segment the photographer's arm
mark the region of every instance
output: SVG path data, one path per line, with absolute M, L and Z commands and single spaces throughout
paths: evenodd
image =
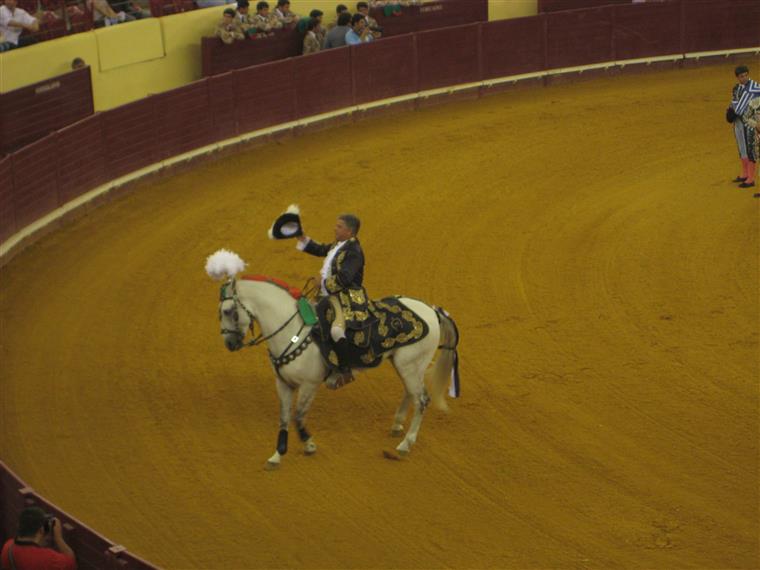
M 72 549 L 68 545 L 63 538 L 62 531 L 62 527 L 59 519 L 55 518 L 53 522 L 52 532 L 55 545 L 60 552 L 65 555 L 75 559 L 75 555 Z

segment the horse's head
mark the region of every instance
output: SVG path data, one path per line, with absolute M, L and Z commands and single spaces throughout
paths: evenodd
M 221 287 L 220 293 L 219 316 L 221 327 L 221 333 L 224 338 L 225 346 L 231 351 L 236 351 L 243 347 L 246 331 L 253 328 L 254 317 L 240 300 L 237 294 L 235 275 L 244 269 L 246 263 L 235 253 L 222 248 L 207 258 L 205 268 L 208 275 L 214 280 L 227 279 Z
M 236 351 L 242 348 L 247 331 L 253 327 L 253 315 L 242 303 L 238 297 L 236 289 L 236 281 L 232 279 L 222 285 L 220 292 L 219 317 L 221 328 L 221 333 L 224 339 L 225 346 L 231 351 Z

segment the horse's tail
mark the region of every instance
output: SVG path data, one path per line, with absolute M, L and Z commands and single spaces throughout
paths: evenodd
M 459 332 L 453 319 L 443 308 L 435 307 L 441 331 L 439 347 L 440 353 L 430 373 L 431 380 L 431 398 L 434 405 L 439 409 L 444 410 L 448 409 L 445 397 L 448 385 L 452 385 L 448 393 L 454 397 L 459 397 L 460 385 L 458 366 L 458 357 L 457 346 L 459 342 Z

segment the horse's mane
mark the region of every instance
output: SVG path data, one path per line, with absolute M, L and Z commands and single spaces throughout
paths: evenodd
M 302 291 L 299 289 L 290 285 L 284 281 L 273 277 L 262 275 L 248 275 L 239 277 L 242 280 L 262 282 L 266 282 L 276 286 L 286 291 L 292 298 L 296 300 L 300 299 L 303 295 Z

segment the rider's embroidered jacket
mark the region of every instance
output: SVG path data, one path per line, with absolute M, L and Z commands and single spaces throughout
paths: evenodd
M 363 287 L 364 257 L 358 238 L 353 237 L 345 242 L 333 259 L 331 265 L 331 275 L 325 282 L 325 287 L 329 294 L 338 296 L 346 319 L 346 326 L 350 328 L 362 328 L 370 316 L 366 292 Z M 318 257 L 325 257 L 335 244 L 319 244 L 310 239 L 302 251 Z

